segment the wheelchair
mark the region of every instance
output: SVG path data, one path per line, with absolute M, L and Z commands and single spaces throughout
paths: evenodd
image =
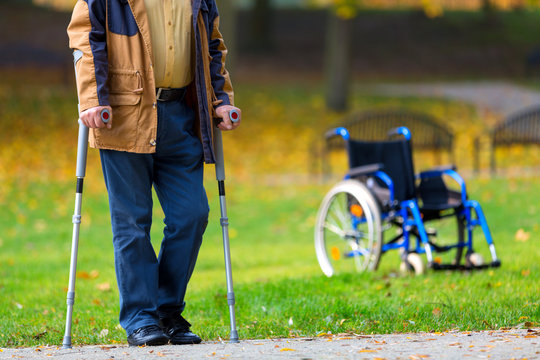
M 323 272 L 329 277 L 340 271 L 373 271 L 377 269 L 382 255 L 391 250 L 399 250 L 401 260 L 400 271 L 423 274 L 427 270 L 422 254 L 427 258 L 427 267 L 434 270 L 453 269 L 469 270 L 501 266 L 485 216 L 479 203 L 468 198 L 465 182 L 453 166 L 435 168 L 415 175 L 412 156 L 411 133 L 405 126 L 389 130 L 388 138 L 382 141 L 366 141 L 351 139 L 347 129 L 340 127 L 326 133 L 325 137 L 341 136 L 345 142 L 350 167 L 342 181 L 337 184 L 326 194 L 318 211 L 315 228 L 315 248 L 318 261 Z M 473 230 L 477 227 L 481 228 L 492 259 L 490 263 L 485 262 L 482 255 L 473 250 Z M 441 243 L 438 229 L 426 225 L 445 223 L 445 232 L 451 231 L 452 235 Z M 438 253 L 446 253 L 446 264 L 441 257 L 434 257 Z

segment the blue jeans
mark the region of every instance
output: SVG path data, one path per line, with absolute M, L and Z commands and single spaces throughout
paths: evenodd
M 120 297 L 120 323 L 129 335 L 142 326 L 158 324 L 159 317 L 178 316 L 185 307 L 184 297 L 188 282 L 192 274 L 207 223 L 209 210 L 207 197 L 203 184 L 203 155 L 202 144 L 194 132 L 194 112 L 182 101 L 158 102 L 158 128 L 156 154 L 140 154 L 108 150 L 100 150 L 102 166 L 109 197 L 115 259 L 115 266 Z M 158 258 L 150 241 L 153 202 L 151 189 L 153 184 L 165 216 L 165 229 Z

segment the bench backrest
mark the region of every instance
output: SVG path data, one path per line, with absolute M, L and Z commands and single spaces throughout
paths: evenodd
M 395 127 L 404 126 L 410 130 L 412 135 L 412 144 L 415 149 L 437 150 L 447 151 L 450 155 L 452 153 L 454 136 L 452 132 L 444 126 L 438 120 L 431 116 L 426 114 L 405 110 L 388 110 L 357 113 L 350 116 L 344 121 L 342 126 L 348 129 L 352 139 L 374 141 L 379 141 L 388 139 L 388 130 Z M 329 138 L 326 143 L 326 147 L 327 151 L 344 148 L 344 143 L 338 138 Z
M 494 128 L 491 133 L 491 137 L 493 146 L 506 146 L 514 144 L 536 144 L 540 143 L 540 107 L 534 107 L 508 116 L 505 120 Z

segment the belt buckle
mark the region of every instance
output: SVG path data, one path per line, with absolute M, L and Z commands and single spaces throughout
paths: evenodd
M 165 88 L 158 88 L 157 91 L 156 96 L 156 100 L 158 101 L 162 101 L 162 102 L 166 100 L 160 98 L 163 90 L 169 90 Z

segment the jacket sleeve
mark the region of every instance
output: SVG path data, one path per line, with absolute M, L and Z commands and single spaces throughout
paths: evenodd
M 109 97 L 107 85 L 108 69 L 106 31 L 106 20 L 105 0 L 78 0 L 73 11 L 71 20 L 67 30 L 69 39 L 69 47 L 74 50 L 74 55 L 76 78 L 79 101 L 79 111 L 83 111 L 92 107 L 109 105 Z
M 211 0 L 209 3 L 210 14 L 209 19 L 210 34 L 209 38 L 209 50 L 211 58 L 210 67 L 210 72 L 212 81 L 212 85 L 217 99 L 213 104 L 216 108 L 222 105 L 234 105 L 234 94 L 232 85 L 229 74 L 225 67 L 225 62 L 228 50 L 227 49 L 224 42 L 223 37 L 219 30 L 219 15 L 215 0 Z

